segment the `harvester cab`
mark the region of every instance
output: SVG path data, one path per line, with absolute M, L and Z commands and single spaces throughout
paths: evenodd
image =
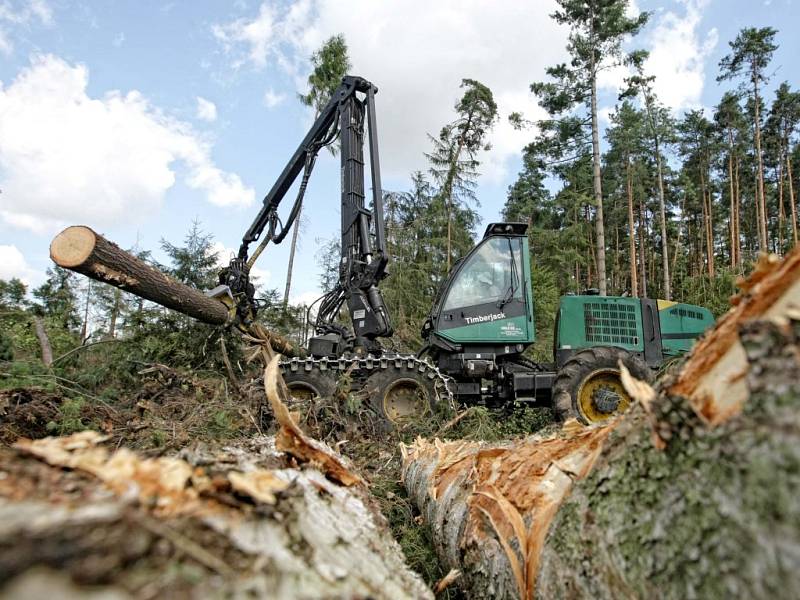
M 493 223 L 488 226 L 483 238 L 462 261 L 455 266 L 442 287 L 423 329 L 423 335 L 432 344 L 449 351 L 455 346 L 466 346 L 474 353 L 490 354 L 494 357 L 510 354 L 519 354 L 535 340 L 530 270 L 530 256 L 525 224 L 513 223 Z

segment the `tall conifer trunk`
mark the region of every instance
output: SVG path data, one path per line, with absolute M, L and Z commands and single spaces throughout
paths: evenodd
M 631 278 L 631 297 L 638 297 L 638 281 L 634 218 L 632 180 L 629 157 L 626 161 L 627 206 L 628 210 L 629 242 L 630 276 Z

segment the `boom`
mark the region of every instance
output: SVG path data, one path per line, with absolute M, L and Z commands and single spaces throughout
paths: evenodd
M 249 282 L 249 270 L 269 243 L 279 244 L 284 240 L 300 211 L 310 176 L 320 150 L 339 139 L 341 148 L 341 259 L 337 286 L 321 298 L 314 326 L 319 337 L 312 339 L 310 349 L 313 354 L 315 345 L 326 353 L 358 348 L 370 351 L 377 350 L 376 338 L 391 336 L 392 332 L 389 315 L 377 284 L 385 277 L 388 258 L 385 249 L 385 236 L 374 96 L 378 89 L 361 77 L 346 76 L 322 111 L 264 199 L 262 208 L 243 237 L 238 255 L 220 275 L 220 283 L 229 287 L 237 302 L 239 320 L 251 319 L 256 310 L 253 287 Z M 369 141 L 369 156 L 372 185 L 372 209 L 365 208 L 364 159 L 365 124 Z M 277 210 L 302 171 L 302 176 L 296 198 L 285 223 L 281 222 Z M 352 331 L 334 321 L 346 301 L 353 326 Z M 261 239 L 256 251 L 249 257 L 249 245 Z

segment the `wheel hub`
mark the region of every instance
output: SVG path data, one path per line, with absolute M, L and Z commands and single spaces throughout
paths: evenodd
M 383 403 L 385 414 L 391 421 L 395 422 L 414 417 L 422 416 L 427 412 L 429 405 L 426 392 L 414 379 L 400 379 L 388 386 L 384 394 Z
M 301 381 L 294 381 L 287 384 L 290 396 L 297 400 L 304 402 L 310 401 L 317 397 L 321 396 L 320 391 L 313 385 L 309 382 Z
M 611 368 L 604 368 L 596 370 L 588 375 L 581 384 L 577 396 L 577 407 L 582 417 L 589 423 L 599 423 L 607 420 L 614 415 L 626 410 L 630 403 L 630 398 L 622 385 L 618 370 Z
M 610 414 L 616 411 L 621 401 L 621 399 L 617 393 L 608 387 L 600 387 L 593 393 L 593 402 L 596 409 L 600 412 L 606 414 Z

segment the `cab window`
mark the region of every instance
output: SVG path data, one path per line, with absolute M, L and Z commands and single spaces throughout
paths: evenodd
M 444 304 L 444 311 L 458 308 L 489 303 L 506 303 L 512 300 L 523 300 L 521 248 L 520 239 L 494 237 L 487 240 L 469 257 L 456 276 L 455 280 L 451 286 Z

